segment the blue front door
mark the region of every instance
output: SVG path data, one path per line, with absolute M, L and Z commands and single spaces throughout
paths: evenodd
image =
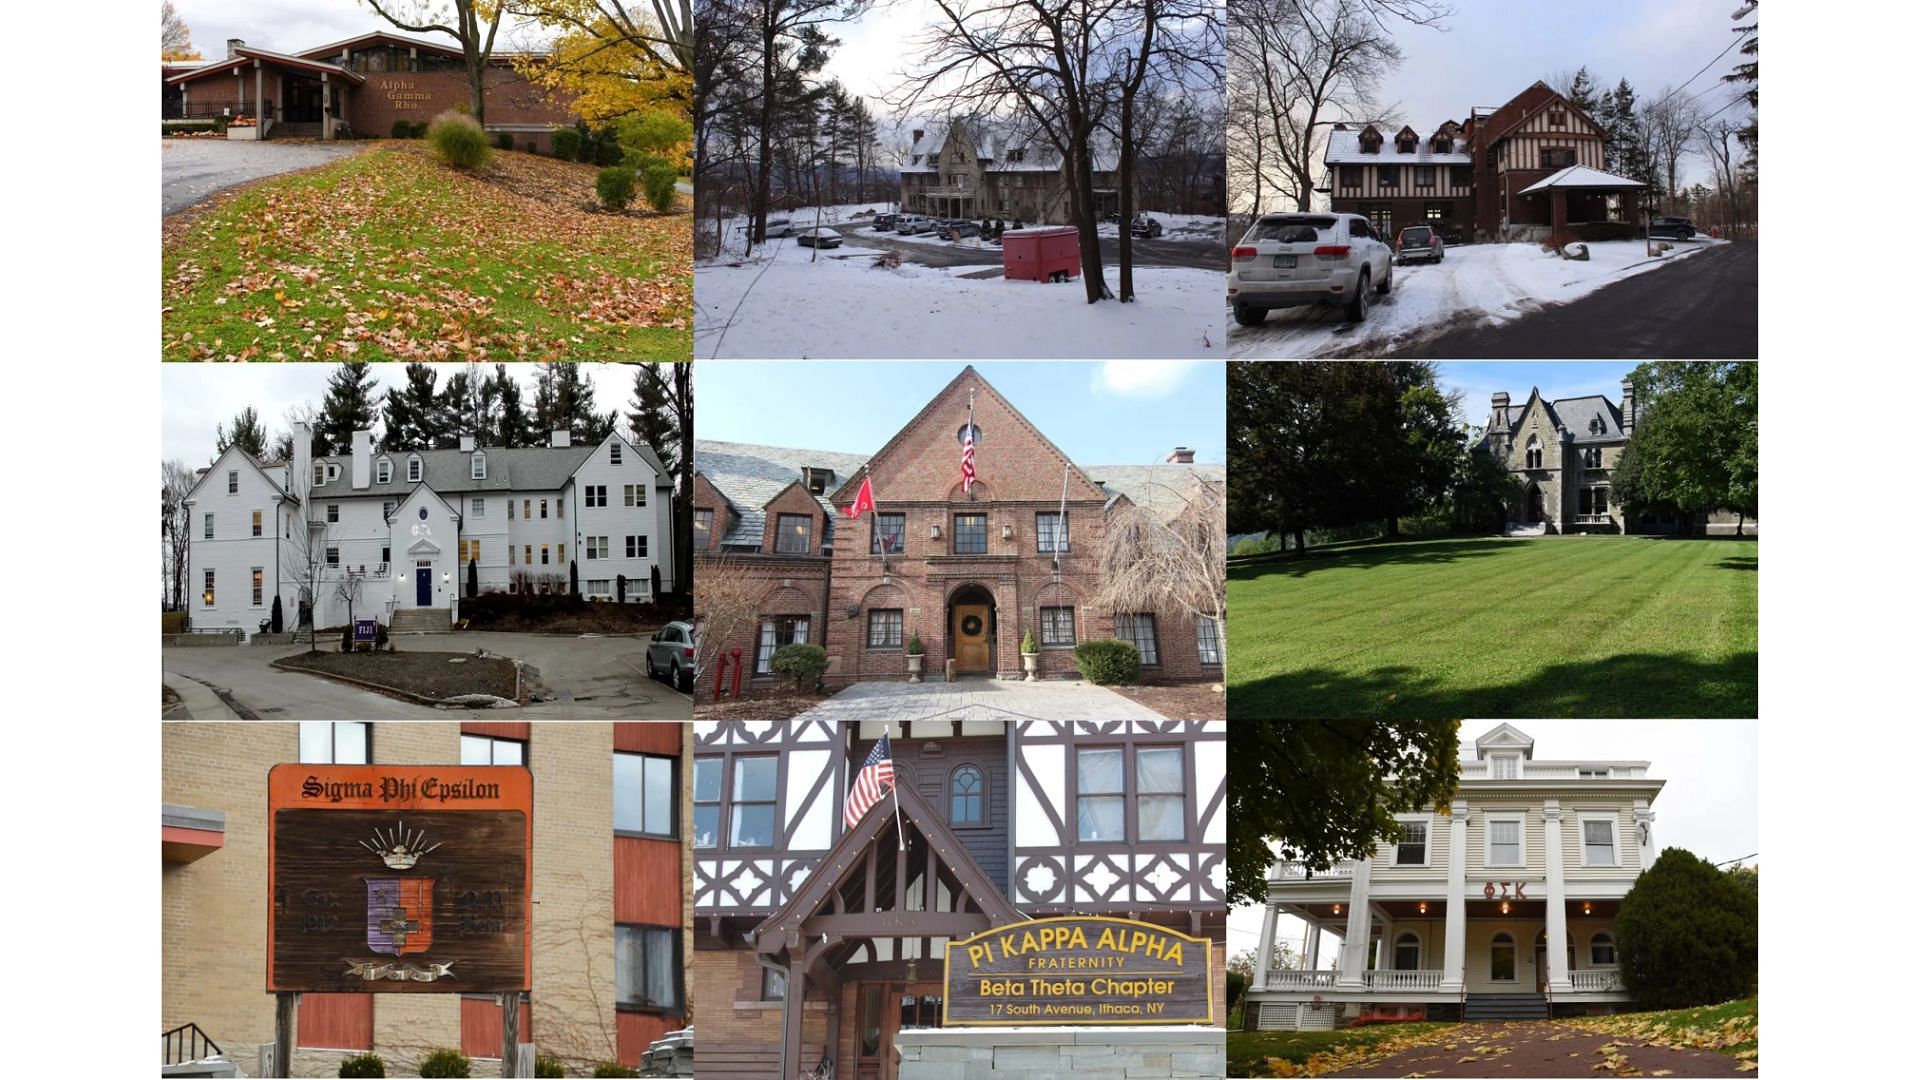
M 416 604 L 420 607 L 433 607 L 432 571 L 431 567 L 416 567 Z

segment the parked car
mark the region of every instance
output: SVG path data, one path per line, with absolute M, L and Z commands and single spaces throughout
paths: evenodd
M 1134 217 L 1131 224 L 1130 231 L 1135 238 L 1153 239 L 1161 236 L 1164 231 L 1164 227 L 1160 221 L 1149 214 L 1143 212 Z
M 922 215 L 912 214 L 899 214 L 895 224 L 896 231 L 902 235 L 916 235 L 931 231 L 934 226 L 932 220 Z
M 797 234 L 796 242 L 800 245 L 818 248 L 833 248 L 842 245 L 842 236 L 838 231 L 826 227 L 808 228 Z
M 1692 240 L 1699 232 L 1690 219 L 1682 217 L 1657 217 L 1651 222 L 1648 232 L 1649 238 L 1683 240 Z
M 646 670 L 649 678 L 666 677 L 671 684 L 684 692 L 690 692 L 697 677 L 693 625 L 684 621 L 674 621 L 668 623 L 652 635 L 646 650 Z
M 872 228 L 876 231 L 888 231 L 893 230 L 899 216 L 897 213 L 882 213 L 874 216 L 872 220 Z
M 1292 212 L 1262 215 L 1232 250 L 1227 293 L 1237 322 L 1245 326 L 1262 325 L 1270 309 L 1322 304 L 1342 306 L 1349 321 L 1364 320 L 1371 297 L 1391 292 L 1393 263 L 1392 250 L 1374 231 L 1366 218 L 1356 214 Z
M 936 235 L 943 239 L 956 240 L 966 237 L 978 236 L 980 232 L 978 223 L 968 219 L 959 219 L 946 222 L 936 231 Z
M 1443 261 L 1445 252 L 1445 242 L 1438 229 L 1425 225 L 1416 225 L 1403 228 L 1396 238 L 1394 245 L 1396 263 L 1402 265 L 1415 260 L 1436 262 Z

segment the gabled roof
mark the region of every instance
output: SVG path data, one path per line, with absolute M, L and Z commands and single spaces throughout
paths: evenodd
M 429 39 L 411 37 L 385 30 L 376 30 L 363 34 L 301 51 L 296 55 L 306 57 L 330 55 L 375 41 L 383 41 L 404 47 L 425 49 L 447 55 L 464 58 L 464 52 L 460 47 Z
M 612 432 L 599 443 L 589 448 L 588 456 L 582 459 L 570 476 L 576 475 L 598 449 L 616 440 L 630 452 L 639 454 L 643 460 L 652 468 L 656 476 L 656 488 L 671 488 L 672 482 L 663 464 L 652 447 L 643 443 L 638 444 L 625 438 L 617 430 Z
M 409 495 L 415 484 L 406 480 L 406 459 L 417 454 L 422 460 L 422 481 L 443 493 L 474 493 L 560 490 L 598 446 L 581 445 L 565 447 L 479 448 L 487 457 L 487 477 L 477 480 L 470 477 L 470 460 L 474 453 L 455 449 L 410 451 L 376 448 L 370 457 L 369 486 L 355 489 L 351 484 L 352 455 L 317 456 L 312 460 L 338 465 L 341 479 L 309 489 L 311 497 L 344 498 L 359 496 Z M 394 462 L 393 475 L 386 484 L 378 483 L 376 464 L 383 455 Z
M 1519 110 L 1513 121 L 1489 136 L 1483 145 L 1491 145 L 1504 138 L 1540 112 L 1556 105 L 1583 119 L 1590 125 L 1604 131 L 1604 127 L 1594 120 L 1591 115 L 1574 104 L 1542 80 L 1536 81 L 1487 117 L 1490 123 L 1501 112 L 1532 90 L 1539 89 L 1546 91 L 1549 96 L 1531 109 Z
M 760 547 L 764 533 L 765 517 L 764 508 L 801 476 L 803 467 L 831 469 L 837 481 L 854 473 L 866 463 L 867 456 L 825 451 L 805 450 L 698 439 L 695 446 L 695 468 L 717 492 L 731 504 L 739 516 L 721 539 L 721 547 Z M 837 510 L 825 495 L 815 497 L 827 519 L 822 538 L 823 548 L 832 545 Z
M 1587 189 L 1608 190 L 1645 188 L 1644 183 L 1587 166 L 1574 165 L 1566 167 L 1522 190 L 1519 194 L 1525 195 L 1557 188 L 1568 189 Z
M 929 125 L 921 129 L 921 137 L 915 140 L 899 168 L 900 172 L 921 173 L 938 172 L 939 168 L 926 163 L 929 155 L 943 152 L 954 129 L 963 127 L 970 136 L 974 154 L 987 172 L 1053 172 L 1061 168 L 1061 156 L 1045 136 L 1014 123 L 1002 120 L 973 119 Z M 1101 133 L 1094 133 L 1094 167 L 1096 171 L 1110 171 L 1117 167 L 1117 146 Z M 1024 151 L 1021 161 L 1012 161 L 1010 151 Z
M 180 73 L 165 79 L 170 83 L 182 83 L 217 75 L 230 74 L 237 68 L 249 66 L 255 60 L 300 70 L 337 75 L 357 84 L 364 84 L 367 78 L 363 75 L 332 63 L 267 50 L 252 46 L 236 46 L 232 57 L 197 69 Z
M 1622 415 L 1617 405 L 1602 394 L 1547 401 L 1535 387 L 1524 402 L 1490 411 L 1486 434 L 1478 445 L 1483 447 L 1493 433 L 1510 433 L 1516 428 L 1529 406 L 1537 399 L 1554 430 L 1567 433 L 1572 444 L 1613 443 L 1625 440 Z
M 218 471 L 221 463 L 236 455 L 255 470 L 261 477 L 278 495 L 298 505 L 299 499 L 289 493 L 283 485 L 276 481 L 266 466 L 239 445 L 234 444 L 216 458 L 214 462 L 202 471 L 186 495 L 187 500 L 193 499 L 203 484 Z
M 1521 750 L 1525 758 L 1531 759 L 1535 740 L 1509 723 L 1504 722 L 1475 740 L 1474 747 L 1475 757 L 1484 760 L 1490 751 L 1516 749 Z

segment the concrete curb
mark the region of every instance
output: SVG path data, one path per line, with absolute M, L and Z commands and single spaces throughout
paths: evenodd
M 434 699 L 395 687 L 337 674 L 285 663 L 286 658 L 278 658 L 270 662 L 270 666 L 283 671 L 319 677 L 381 693 L 438 709 L 459 710 L 470 710 L 478 708 L 517 708 L 519 704 L 489 695 L 459 695 L 457 699 Z M 495 704 L 477 704 L 478 698 Z M 462 699 L 475 703 L 462 704 Z

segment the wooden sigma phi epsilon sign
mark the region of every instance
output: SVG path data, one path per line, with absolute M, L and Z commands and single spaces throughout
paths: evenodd
M 280 764 L 269 775 L 268 992 L 504 992 L 530 989 L 530 893 L 532 778 L 527 768 L 504 766 L 347 766 Z
M 951 1026 L 1009 1026 L 1191 1024 L 1213 1024 L 1211 941 L 1147 923 L 1118 918 L 1059 917 L 1010 924 L 946 945 L 945 1025 Z

